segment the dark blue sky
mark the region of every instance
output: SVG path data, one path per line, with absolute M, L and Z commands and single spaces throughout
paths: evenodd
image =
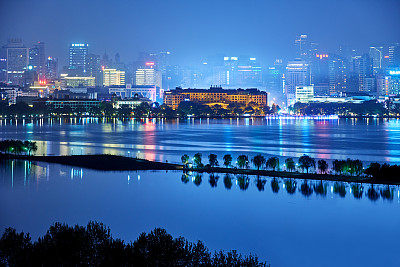
M 267 63 L 278 57 L 289 59 L 294 55 L 293 50 L 295 36 L 302 33 L 308 34 L 311 40 L 317 42 L 328 51 L 335 51 L 340 44 L 346 44 L 353 48 L 367 50 L 368 45 L 400 42 L 400 0 L 382 0 L 378 1 L 366 0 L 305 0 L 301 1 L 287 0 L 249 0 L 245 1 L 235 0 L 163 0 L 141 1 L 69 0 L 65 1 L 53 0 L 2 0 L 0 6 L 1 10 L 0 23 L 0 40 L 3 45 L 9 37 L 20 37 L 28 47 L 36 41 L 45 41 L 48 55 L 60 57 L 62 65 L 66 63 L 69 42 L 89 42 L 91 52 L 103 55 L 105 48 L 112 57 L 118 51 L 125 62 L 135 60 L 139 51 L 171 51 L 177 61 L 188 64 L 195 60 L 200 60 L 214 54 L 223 53 L 230 55 L 244 55 L 255 56 Z

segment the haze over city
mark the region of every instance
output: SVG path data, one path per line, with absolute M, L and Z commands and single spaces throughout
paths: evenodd
M 379 45 L 398 42 L 400 37 L 398 12 L 400 8 L 400 1 L 392 0 L 374 1 L 370 0 L 340 1 L 323 0 L 289 1 L 237 1 L 196 1 L 103 1 L 54 1 L 48 0 L 36 2 L 17 0 L 15 1 L 3 1 L 1 5 L 2 10 L 18 10 L 16 18 L 16 12 L 3 12 L 0 21 L 0 40 L 4 45 L 8 38 L 22 38 L 24 43 L 28 46 L 39 41 L 45 42 L 48 55 L 60 58 L 60 66 L 67 65 L 68 49 L 69 43 L 88 43 L 92 53 L 103 55 L 105 49 L 111 56 L 119 52 L 124 63 L 136 60 L 139 52 L 171 51 L 175 64 L 192 65 L 216 54 L 225 54 L 229 56 L 249 55 L 259 58 L 265 64 L 271 64 L 275 58 L 291 59 L 295 56 L 294 37 L 301 34 L 308 34 L 310 40 L 319 43 L 324 52 L 336 52 L 341 44 L 367 53 L 369 45 Z

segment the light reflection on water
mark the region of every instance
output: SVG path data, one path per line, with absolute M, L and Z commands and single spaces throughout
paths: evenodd
M 2 139 L 10 138 L 36 141 L 39 147 L 37 154 L 65 155 L 70 154 L 92 154 L 101 153 L 123 155 L 137 156 L 152 160 L 175 162 L 180 162 L 180 156 L 185 153 L 189 154 L 202 153 L 204 157 L 210 153 L 216 153 L 220 158 L 229 151 L 235 159 L 239 154 L 246 154 L 250 157 L 257 153 L 262 153 L 268 156 L 291 157 L 297 158 L 306 153 L 316 158 L 322 158 L 327 160 L 353 158 L 368 162 L 372 161 L 400 163 L 400 121 L 396 119 L 351 119 L 329 120 L 303 120 L 231 119 L 175 119 L 171 120 L 161 119 L 125 119 L 127 120 L 88 118 L 59 118 L 55 119 L 21 120 L 0 120 L 0 131 Z
M 261 178 L 243 175 L 207 174 L 157 171 L 104 172 L 46 163 L 30 163 L 26 161 L 8 161 L 0 164 L 0 228 L 11 226 L 31 233 L 34 239 L 43 234 L 54 221 L 85 225 L 90 220 L 102 221 L 111 228 L 114 237 L 127 241 L 136 239 L 140 232 L 149 231 L 156 227 L 162 227 L 175 236 L 183 235 L 192 241 L 203 240 L 210 249 L 236 249 L 244 253 L 255 253 L 275 266 L 322 266 L 342 266 L 344 261 L 353 266 L 397 266 L 397 241 L 400 237 L 399 188 L 395 186 L 343 183 L 287 179 Z M 380 255 L 380 257 L 362 257 L 358 255 Z M 309 252 L 315 252 L 312 257 L 304 257 Z M 332 257 L 332 253 L 338 253 L 338 257 Z M 286 257 L 289 250 L 292 257 Z

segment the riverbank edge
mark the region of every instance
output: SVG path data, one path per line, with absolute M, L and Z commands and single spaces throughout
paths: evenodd
M 183 165 L 177 164 L 152 161 L 115 155 L 107 155 L 103 154 L 93 155 L 81 155 L 59 156 L 35 156 L 0 154 L 0 160 L 10 160 L 14 159 L 23 160 L 44 162 L 60 164 L 103 171 L 121 171 L 156 170 L 174 170 L 186 172 L 210 173 L 239 174 L 261 176 L 265 176 L 277 178 L 288 178 L 310 180 L 347 182 L 360 183 L 400 185 L 400 181 L 398 182 L 381 179 L 377 180 L 371 179 L 370 177 L 329 174 L 305 173 L 295 172 L 279 171 L 231 168 L 216 167 L 208 168 L 187 168 Z

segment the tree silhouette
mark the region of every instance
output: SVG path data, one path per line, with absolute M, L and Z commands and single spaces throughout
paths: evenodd
M 318 160 L 318 168 L 321 174 L 326 174 L 326 172 L 328 169 L 328 164 L 325 160 L 321 159 L 322 160 Z
M 317 195 L 326 196 L 327 194 L 327 185 L 325 184 L 321 181 L 316 185 L 314 185 L 314 190 Z
M 287 170 L 291 172 L 295 170 L 296 166 L 295 167 L 295 163 L 293 159 L 294 158 L 288 158 L 285 160 L 286 170 Z
M 209 177 L 209 182 L 211 186 L 211 187 L 215 188 L 213 187 L 217 187 L 217 183 L 219 179 L 219 176 L 214 174 L 215 173 L 211 173 Z
M 362 185 L 363 184 L 353 184 L 351 188 L 352 188 L 352 192 L 353 196 L 357 199 L 361 199 L 363 194 L 363 189 L 364 189 Z
M 258 170 L 264 165 L 266 161 L 265 157 L 260 154 L 259 154 L 255 156 L 251 160 L 253 164 L 257 169 Z
M 182 164 L 186 165 L 184 166 L 186 167 L 189 162 L 189 156 L 187 154 L 183 154 L 185 155 L 182 155 L 181 160 Z
M 202 160 L 202 154 L 200 153 L 196 153 L 194 156 L 193 161 L 195 166 L 198 167 L 203 167 Z
M 279 158 L 275 157 L 270 157 L 266 162 L 266 168 L 272 168 L 274 172 L 276 168 L 279 168 Z
M 224 165 L 227 169 L 230 165 L 231 167 L 231 163 L 233 159 L 231 155 L 229 154 L 225 154 L 223 158 L 224 162 L 223 166 Z
M 194 183 L 197 187 L 198 186 L 202 183 L 202 175 L 198 173 L 197 173 L 194 178 Z
M 213 167 L 219 166 L 219 164 L 217 159 L 217 155 L 215 154 L 210 154 L 208 157 L 210 166 Z
M 306 169 L 307 174 L 309 172 L 309 168 L 313 167 L 314 169 L 315 167 L 315 159 L 314 159 L 307 155 L 304 155 L 299 158 L 299 167 L 302 169 Z
M 339 182 L 335 182 L 333 188 L 333 192 L 337 194 L 339 194 L 339 196 L 343 198 L 344 196 L 345 198 L 346 192 L 346 188 L 344 184 L 344 183 Z
M 287 179 L 285 182 L 285 186 L 287 193 L 292 194 L 294 194 L 296 191 L 297 186 L 297 182 L 296 181 L 291 179 Z
M 311 196 L 313 192 L 313 190 L 311 186 L 311 185 L 308 184 L 307 180 L 304 180 L 300 187 L 300 191 L 302 194 L 303 195 L 307 197 Z
M 250 179 L 244 175 L 242 173 L 240 176 L 239 174 L 237 179 L 239 187 L 242 190 L 247 190 L 249 186 L 250 182 Z
M 237 159 L 237 164 L 239 168 L 248 168 L 249 166 L 249 161 L 247 156 L 245 155 L 239 155 Z

